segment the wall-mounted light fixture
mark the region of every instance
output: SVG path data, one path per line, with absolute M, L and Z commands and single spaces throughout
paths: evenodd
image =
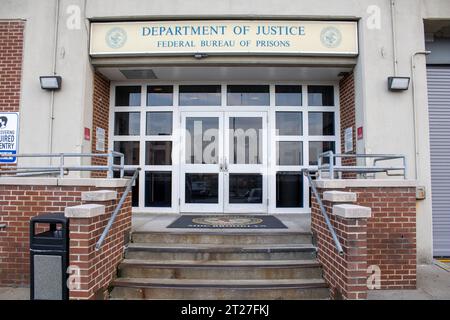
M 389 77 L 388 80 L 388 89 L 391 91 L 404 91 L 409 89 L 410 79 L 410 77 Z
M 41 88 L 45 90 L 49 90 L 53 91 L 54 90 L 60 90 L 61 88 L 62 79 L 61 76 L 40 76 L 40 80 Z
M 195 53 L 194 56 L 194 58 L 199 59 L 207 58 L 209 56 L 205 53 Z

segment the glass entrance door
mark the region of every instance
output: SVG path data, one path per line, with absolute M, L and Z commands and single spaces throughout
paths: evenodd
M 267 116 L 265 112 L 184 112 L 181 117 L 182 129 L 182 143 L 180 189 L 180 206 L 182 212 L 241 213 L 267 213 Z

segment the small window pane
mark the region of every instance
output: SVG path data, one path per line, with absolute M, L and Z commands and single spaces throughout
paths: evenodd
M 146 130 L 146 135 L 153 135 L 157 136 L 172 135 L 172 112 L 147 112 L 146 117 L 147 117 Z
M 115 112 L 115 122 L 114 135 L 140 135 L 140 112 Z
M 269 85 L 229 85 L 227 88 L 227 106 L 269 106 L 270 104 Z
M 221 85 L 185 85 L 179 87 L 179 106 L 221 106 Z
M 282 136 L 301 136 L 303 131 L 302 126 L 302 112 L 276 112 L 276 123 L 277 135 Z
M 173 86 L 148 86 L 147 89 L 147 106 L 172 106 L 173 104 Z
M 141 104 L 141 86 L 118 86 L 117 88 L 116 86 L 115 97 L 115 105 L 118 106 L 140 106 Z
M 263 146 L 262 145 L 262 136 L 263 118 L 257 117 L 229 117 L 229 142 L 230 144 L 229 157 L 231 164 L 258 164 L 262 163 Z
M 219 160 L 218 150 L 219 150 L 219 117 L 186 117 L 186 123 L 185 158 L 186 164 L 217 164 Z
M 295 141 L 285 141 L 281 142 L 277 142 L 277 165 L 282 166 L 298 166 L 303 164 L 303 143 Z
M 172 165 L 172 141 L 146 141 L 146 165 Z
M 218 204 L 218 174 L 205 174 L 189 173 L 185 175 L 185 202 L 189 203 Z
M 309 164 L 312 165 L 318 165 L 318 159 L 319 155 L 323 153 L 328 151 L 332 151 L 335 152 L 335 142 L 310 142 L 309 145 Z M 322 163 L 329 163 L 329 159 L 328 158 L 324 158 L 324 162 Z
M 259 174 L 230 174 L 229 179 L 230 179 L 229 186 L 229 203 L 262 203 L 262 192 L 263 194 L 262 176 Z
M 139 174 L 136 180 L 135 179 L 135 183 L 132 187 L 132 207 L 139 207 Z M 124 171 L 124 177 L 131 177 L 134 175 L 134 171 Z M 118 171 L 114 171 L 114 178 L 120 178 L 120 172 Z
M 145 172 L 145 207 L 172 207 L 172 172 Z
M 303 207 L 303 177 L 301 172 L 278 172 L 276 176 L 276 206 L 279 208 L 299 208 Z
M 309 135 L 320 136 L 331 136 L 335 135 L 335 120 L 333 112 L 309 112 Z
M 276 106 L 301 106 L 302 104 L 302 86 L 290 85 L 275 86 L 276 98 Z
M 334 87 L 332 86 L 308 86 L 308 102 L 309 106 L 333 106 L 335 105 L 334 100 Z
M 115 142 L 114 143 L 114 151 L 119 152 L 124 154 L 125 165 L 139 165 L 139 142 L 135 141 L 117 141 Z M 117 157 L 114 163 L 119 164 L 119 161 Z

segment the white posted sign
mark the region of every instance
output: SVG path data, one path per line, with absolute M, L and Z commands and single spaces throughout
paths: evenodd
M 0 158 L 0 163 L 7 163 L 12 164 L 17 162 L 17 158 L 13 155 L 16 155 L 18 150 L 19 126 L 19 113 L 0 113 L 0 154 L 11 154 L 11 157 L 4 157 Z

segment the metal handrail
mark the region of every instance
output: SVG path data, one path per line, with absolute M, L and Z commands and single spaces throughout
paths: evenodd
M 13 157 L 18 158 L 59 158 L 59 165 L 55 166 L 47 166 L 37 167 L 25 166 L 21 167 L 16 165 L 8 164 L 3 165 L 2 168 L 7 170 L 1 170 L 0 175 L 5 174 L 15 174 L 21 176 L 33 175 L 54 174 L 59 173 L 60 178 L 64 178 L 64 175 L 68 174 L 69 171 L 108 171 L 107 177 L 112 179 L 114 175 L 114 171 L 120 171 L 120 177 L 122 178 L 124 174 L 124 154 L 115 151 L 111 151 L 107 153 L 47 153 L 25 154 L 19 154 L 15 155 L 7 154 L 0 154 L 0 158 L 9 158 Z M 107 158 L 107 165 L 72 166 L 65 163 L 66 158 L 75 158 L 77 157 L 81 158 L 88 157 L 92 158 L 96 157 Z M 120 158 L 120 164 L 113 164 L 116 158 Z
M 100 250 L 101 247 L 111 228 L 113 224 L 125 201 L 131 189 L 141 170 L 141 168 L 137 168 L 134 173 L 132 177 L 128 183 L 126 188 L 119 202 L 107 224 L 98 241 L 96 244 L 95 249 L 96 251 Z
M 406 161 L 406 156 L 397 154 L 335 154 L 331 151 L 328 151 L 319 155 L 318 162 L 318 167 L 319 175 L 322 176 L 322 171 L 328 171 L 330 179 L 334 179 L 335 173 L 350 172 L 362 174 L 374 173 L 384 173 L 388 176 L 400 176 L 406 179 L 407 166 Z M 336 165 L 336 158 L 361 158 L 368 159 L 373 158 L 373 165 L 371 166 L 366 165 L 362 166 L 346 166 Z M 390 161 L 392 160 L 402 160 L 403 164 L 402 166 L 377 166 L 377 163 L 384 161 Z M 328 158 L 329 162 L 324 165 L 324 158 Z M 402 173 L 390 173 L 393 171 L 402 171 Z
M 323 204 L 319 194 L 313 181 L 310 174 L 310 170 L 308 169 L 303 169 L 303 174 L 308 178 L 309 184 L 316 198 L 320 208 L 320 210 L 324 218 L 329 231 L 330 231 L 332 237 L 339 255 L 343 256 L 344 252 L 343 249 L 334 229 L 331 223 L 325 208 Z

